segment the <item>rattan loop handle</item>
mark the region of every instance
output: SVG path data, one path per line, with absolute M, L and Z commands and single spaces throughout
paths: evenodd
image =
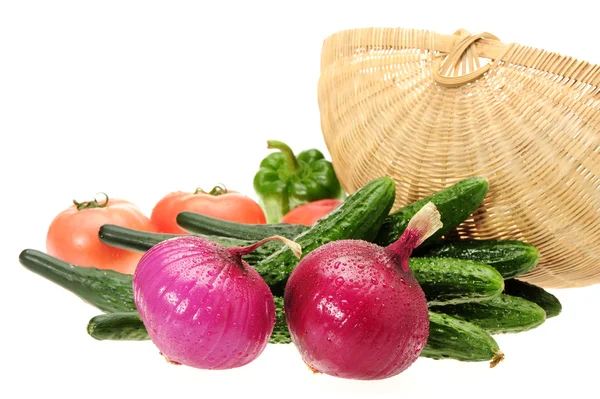
M 494 35 L 487 32 L 477 34 L 468 36 L 458 42 L 449 54 L 445 56 L 441 55 L 435 58 L 432 64 L 432 75 L 436 82 L 446 87 L 458 87 L 477 79 L 489 70 L 491 66 L 489 63 L 470 72 L 460 76 L 450 76 L 444 75 L 453 68 L 457 70 L 459 62 L 465 57 L 466 52 L 474 50 L 472 46 L 478 40 L 483 39 L 500 40 Z M 479 66 L 478 58 L 476 62 Z M 476 53 L 474 56 L 479 57 Z

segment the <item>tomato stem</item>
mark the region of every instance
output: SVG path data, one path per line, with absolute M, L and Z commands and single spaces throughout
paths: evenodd
M 194 193 L 195 194 L 200 194 L 198 193 L 213 195 L 213 196 L 217 196 L 228 193 L 226 187 L 222 184 L 218 184 L 218 185 L 212 188 L 210 192 L 206 192 L 201 188 L 197 188 Z
M 85 209 L 98 208 L 102 208 L 106 207 L 109 201 L 109 196 L 105 193 L 102 192 L 95 195 L 102 194 L 105 198 L 104 202 L 100 203 L 97 198 L 92 199 L 94 200 L 89 201 L 79 202 L 75 200 L 73 200 L 73 204 L 76 205 L 78 211 L 84 210 Z

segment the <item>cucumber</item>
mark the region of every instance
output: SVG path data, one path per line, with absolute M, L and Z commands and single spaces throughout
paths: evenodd
M 373 238 L 385 218 L 389 213 L 395 198 L 395 183 L 390 177 L 381 177 L 370 182 L 348 197 L 337 208 L 321 219 L 303 233 L 292 239 L 301 245 L 303 255 L 328 242 L 345 239 L 357 239 L 368 240 Z M 287 279 L 298 261 L 289 248 L 284 245 L 281 249 L 255 265 L 257 271 L 271 288 L 274 295 L 282 296 Z
M 149 340 L 150 338 L 138 312 L 122 312 L 120 313 L 104 314 L 93 317 L 88 323 L 87 330 L 89 335 L 98 340 L 136 341 Z M 287 344 L 291 342 L 290 334 L 285 319 L 283 311 L 283 298 L 279 297 L 274 297 L 274 301 L 276 306 L 276 321 L 269 342 L 273 344 Z
M 272 224 L 246 224 L 227 221 L 188 211 L 185 211 L 178 214 L 176 220 L 178 225 L 183 229 L 192 233 L 212 235 L 255 241 L 274 235 L 280 235 L 292 239 L 307 230 L 309 226 L 282 223 Z
M 284 310 L 284 306 L 283 297 L 274 296 L 274 300 L 276 307 L 276 322 L 273 329 L 269 342 L 275 344 L 287 344 L 292 342 L 291 338 L 285 317 Z
M 491 360 L 490 367 L 493 367 L 503 360 L 504 356 L 497 343 L 491 335 L 479 327 L 471 323 L 463 321 L 447 315 L 429 311 L 430 324 L 428 341 L 420 356 L 435 359 L 453 359 L 461 361 L 470 362 L 484 361 Z
M 138 312 L 119 312 L 99 315 L 92 318 L 89 322 L 87 327 L 87 331 L 90 336 L 98 340 L 136 341 L 141 341 L 150 339 L 147 331 L 140 317 Z
M 409 265 L 414 274 L 416 279 L 423 290 L 430 306 L 439 305 L 455 304 L 489 299 L 500 294 L 504 288 L 504 281 L 502 277 L 496 270 L 489 266 L 478 262 L 448 258 L 409 258 Z
M 509 279 L 505 281 L 505 286 L 504 293 L 512 296 L 519 297 L 537 304 L 545 311 L 547 319 L 561 314 L 562 306 L 559 300 L 555 296 L 538 286 L 522 281 L 514 279 Z
M 514 240 L 460 240 L 462 241 L 447 242 L 422 250 L 417 250 L 415 256 L 434 257 L 449 257 L 477 261 L 487 264 L 500 272 L 504 279 L 510 279 L 534 269 L 539 259 L 539 252 L 536 247 L 520 241 Z
M 435 359 L 453 359 L 461 361 L 472 362 L 492 360 L 492 367 L 502 360 L 504 356 L 493 337 L 480 328 L 470 323 L 439 313 L 429 312 L 430 322 L 430 331 L 427 343 L 419 356 Z M 123 313 L 104 314 L 95 317 L 90 320 L 87 327 L 88 334 L 98 340 L 136 341 L 149 340 L 149 336 L 137 312 L 125 312 Z M 292 342 L 288 328 L 283 315 L 283 298 L 275 297 L 277 319 L 269 343 L 274 344 L 288 344 Z
M 143 253 L 155 245 L 162 241 L 179 236 L 182 236 L 186 234 L 165 234 L 142 231 L 127 228 L 115 225 L 107 224 L 100 227 L 99 233 L 99 237 L 102 242 L 108 245 L 119 248 Z M 242 257 L 251 265 L 254 265 L 279 249 L 282 246 L 273 242 L 269 242 L 258 248 L 253 252 Z M 254 242 L 227 237 L 210 236 L 199 234 L 192 234 L 218 243 L 227 247 L 240 246 L 247 246 Z
M 19 261 L 27 269 L 41 276 L 70 291 L 86 302 L 105 312 L 120 312 L 135 311 L 136 307 L 132 296 L 132 275 L 124 274 L 110 270 L 104 270 L 88 267 L 75 266 L 39 251 L 31 249 L 24 249 L 19 256 Z
M 417 201 L 394 212 L 385 220 L 374 242 L 382 246 L 386 246 L 396 241 L 403 233 L 412 217 L 426 204 L 431 201 L 435 204 L 440 214 L 443 227 L 422 243 L 421 248 L 437 243 L 445 235 L 460 225 L 479 207 L 488 191 L 488 182 L 485 178 L 473 177 L 461 181 L 430 196 Z
M 437 312 L 446 314 L 474 324 L 482 328 L 492 334 L 513 333 L 525 331 L 532 329 L 540 325 L 545 321 L 546 317 L 545 311 L 538 305 L 530 301 L 518 297 L 510 296 L 505 294 L 501 294 L 491 299 L 478 302 L 472 302 L 455 305 L 449 305 L 436 307 L 432 307 L 431 310 Z

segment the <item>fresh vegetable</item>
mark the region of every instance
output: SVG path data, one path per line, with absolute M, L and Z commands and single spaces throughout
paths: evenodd
M 447 303 L 459 303 L 484 299 L 500 293 L 503 289 L 504 281 L 497 271 L 489 266 L 475 262 L 457 259 L 411 258 L 409 262 L 417 280 L 424 291 L 430 305 L 437 305 Z M 164 240 L 181 236 L 166 234 L 141 232 L 113 225 L 103 225 L 100 230 L 100 238 L 104 243 L 126 249 L 144 252 Z M 279 249 L 280 245 L 274 242 L 263 245 L 253 252 L 243 256 L 243 259 L 251 265 L 255 265 Z M 228 247 L 251 245 L 251 242 L 226 237 L 206 236 L 200 236 Z
M 545 321 L 546 317 L 545 311 L 538 305 L 530 301 L 517 297 L 502 294 L 486 301 L 463 303 L 463 304 L 432 307 L 432 311 L 443 313 L 472 323 L 493 334 L 510 333 L 526 331 L 539 326 Z
M 390 177 L 381 177 L 370 182 L 351 195 L 336 209 L 294 239 L 302 247 L 304 256 L 324 244 L 333 241 L 345 239 L 361 239 L 368 240 L 373 238 L 390 210 L 395 198 L 395 183 Z M 284 247 L 258 263 L 254 265 L 259 274 L 263 277 L 275 295 L 282 295 L 287 280 L 298 260 Z
M 385 221 L 374 241 L 377 245 L 385 246 L 395 242 L 405 230 L 411 218 L 428 202 L 433 202 L 440 213 L 443 227 L 422 244 L 421 248 L 436 243 L 445 235 L 460 225 L 479 207 L 488 191 L 488 182 L 485 178 L 473 177 L 461 181 L 428 197 L 421 199 L 392 213 Z
M 73 293 L 86 302 L 105 312 L 120 312 L 135 311 L 136 307 L 132 295 L 132 275 L 120 273 L 112 270 L 104 270 L 91 267 L 85 267 L 73 265 L 34 249 L 24 249 L 19 256 L 19 261 L 25 268 L 49 280 Z
M 129 229 L 114 225 L 103 225 L 99 231 L 99 236 L 101 241 L 108 245 L 120 248 L 143 253 L 160 242 L 176 237 L 185 236 L 180 234 L 174 234 L 152 233 Z M 243 256 L 243 259 L 250 264 L 254 265 L 271 254 L 282 247 L 274 242 L 270 242 L 258 248 L 253 252 Z M 227 247 L 252 245 L 251 241 L 241 240 L 227 237 L 223 237 L 203 235 L 195 235 L 207 239 Z
M 461 240 L 452 242 L 445 242 L 441 244 L 427 248 L 423 251 L 419 251 L 415 256 L 435 257 L 448 257 L 476 261 L 487 264 L 500 272 L 504 279 L 512 278 L 532 270 L 536 265 L 539 259 L 539 253 L 536 247 L 520 241 L 514 240 Z
M 488 188 L 487 180 L 480 178 L 468 178 L 429 197 L 423 199 L 399 209 L 386 217 L 384 224 L 381 229 L 372 240 L 381 245 L 388 245 L 401 235 L 412 216 L 430 199 L 438 206 L 444 226 L 440 231 L 444 232 L 461 224 L 478 206 L 483 200 Z M 181 212 L 177 218 L 178 224 L 188 232 L 231 237 L 247 240 L 258 240 L 273 235 L 280 235 L 292 239 L 309 228 L 306 226 L 286 223 L 257 225 L 245 225 L 238 223 L 226 222 L 190 212 Z M 415 256 L 420 256 L 422 247 L 440 241 L 429 238 L 421 247 L 416 250 Z M 439 231 L 432 238 L 437 238 L 441 235 Z
M 216 218 L 235 222 L 251 224 L 266 224 L 265 216 L 259 204 L 252 199 L 235 191 L 229 191 L 220 185 L 208 192 L 198 189 L 194 193 L 179 191 L 170 193 L 160 199 L 153 209 L 150 219 L 160 233 L 182 234 L 186 232 L 178 226 L 176 221 L 177 215 L 183 211 L 188 211 L 200 213 Z
M 519 297 L 532 302 L 540 306 L 546 312 L 546 318 L 550 318 L 559 315 L 562 310 L 562 306 L 559 300 L 553 295 L 542 288 L 533 284 L 514 279 L 505 280 L 505 286 L 504 293 L 511 296 Z
M 137 309 L 151 339 L 169 362 L 204 369 L 225 369 L 243 366 L 257 358 L 265 348 L 274 327 L 276 315 L 273 297 L 268 287 L 255 270 L 242 260 L 243 256 L 265 243 L 276 239 L 284 242 L 296 256 L 300 257 L 301 251 L 298 245 L 285 238 L 278 236 L 268 238 L 246 247 L 226 247 L 203 238 L 191 236 L 185 236 L 164 241 L 151 248 L 141 259 L 133 279 L 133 294 Z
M 490 367 L 494 366 L 504 359 L 504 354 L 500 351 L 497 343 L 487 332 L 473 324 L 439 313 L 429 312 L 430 323 L 428 340 L 420 355 L 422 357 L 437 359 L 451 359 L 468 362 L 486 361 L 491 360 Z M 113 313 L 96 316 L 89 321 L 87 329 L 89 334 L 98 340 L 136 341 L 150 339 L 141 319 L 137 312 L 128 312 L 126 313 Z M 283 314 L 283 300 L 279 297 L 274 297 L 276 306 L 277 319 L 269 343 L 274 344 L 291 344 L 290 334 Z
M 141 255 L 127 251 L 107 246 L 98 240 L 98 230 L 101 225 L 111 223 L 134 229 L 146 231 L 155 231 L 149 219 L 133 204 L 124 200 L 116 199 L 110 199 L 106 196 L 100 201 L 96 199 L 81 203 L 74 200 L 72 205 L 54 218 L 49 227 L 46 239 L 46 249 L 49 254 L 70 263 L 103 269 L 110 269 L 125 273 L 133 274 Z
M 501 293 L 504 287 L 504 281 L 502 277 L 496 270 L 489 266 L 478 262 L 448 258 L 413 258 L 409 259 L 409 265 L 419 284 L 425 293 L 429 305 L 438 305 L 464 303 L 489 299 Z
M 36 250 L 26 249 L 19 255 L 20 262 L 27 268 L 77 295 L 86 302 L 106 312 L 114 312 L 92 318 L 88 325 L 88 334 L 99 340 L 137 340 L 150 339 L 135 307 L 132 290 L 132 275 L 115 272 L 72 265 Z M 472 328 L 469 322 L 455 321 L 453 325 L 458 332 L 450 335 L 443 330 L 438 331 L 433 327 L 436 322 L 430 313 L 430 331 L 428 343 L 420 356 L 438 358 L 442 357 L 465 361 L 488 360 L 484 351 L 478 350 L 476 342 L 486 340 L 475 333 L 473 338 L 468 333 Z M 276 308 L 276 321 L 269 343 L 290 343 L 291 340 L 283 311 L 283 298 L 274 296 Z M 476 343 L 471 342 L 474 338 Z
M 112 313 L 95 316 L 89 321 L 87 329 L 89 335 L 98 340 L 114 340 L 125 341 L 129 340 L 133 341 L 146 340 L 150 339 L 147 331 L 137 311 L 133 312 Z M 276 321 L 269 342 L 273 344 L 286 344 L 291 342 L 291 340 L 283 311 L 283 298 L 279 297 L 274 297 L 274 301 L 276 308 Z
M 292 239 L 307 230 L 308 226 L 283 223 L 265 224 L 245 224 L 226 221 L 197 213 L 184 211 L 178 214 L 177 218 L 177 222 L 180 227 L 185 230 L 192 233 L 218 236 L 235 238 L 245 240 L 256 241 L 274 235 L 280 235 Z
M 98 340 L 138 341 L 149 340 L 149 335 L 138 312 L 127 312 L 103 314 L 94 317 L 88 322 L 87 331 L 90 336 Z
M 315 222 L 329 213 L 343 202 L 341 199 L 323 199 L 298 206 L 286 214 L 281 220 L 282 223 L 286 223 L 293 224 L 310 226 L 314 224 Z
M 290 147 L 279 141 L 271 140 L 267 142 L 269 149 L 277 149 L 281 151 L 269 155 L 260 163 L 260 167 L 254 178 L 254 187 L 263 208 L 266 214 L 268 223 L 278 223 L 284 215 L 298 206 L 321 199 L 336 198 L 343 198 L 343 192 L 330 161 L 325 160 L 323 154 L 315 149 L 303 151 L 296 157 Z
M 426 344 L 429 332 L 428 308 L 425 296 L 409 267 L 408 260 L 413 249 L 441 227 L 440 216 L 432 203 L 424 206 L 409 223 L 402 236 L 394 243 L 385 248 L 360 240 L 338 240 L 319 247 L 304 257 L 292 272 L 285 288 L 284 303 L 285 314 L 293 343 L 297 346 L 304 361 L 315 371 L 343 378 L 368 380 L 392 377 L 407 369 L 418 357 Z
M 421 356 L 435 359 L 453 359 L 468 362 L 473 362 L 490 360 L 490 367 L 494 367 L 505 358 L 497 343 L 492 336 L 484 330 L 474 324 L 443 314 L 429 311 L 429 317 L 430 323 L 427 344 L 421 353 Z

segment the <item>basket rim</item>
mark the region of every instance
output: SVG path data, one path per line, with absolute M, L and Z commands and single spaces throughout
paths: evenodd
M 397 27 L 368 27 L 342 30 L 330 35 L 324 39 L 321 61 L 321 67 L 322 71 L 330 64 L 340 59 L 356 55 L 356 49 L 363 48 L 368 50 L 383 49 L 418 49 L 439 54 L 450 53 L 461 38 L 456 32 L 450 35 L 438 33 L 434 31 L 421 29 Z M 506 43 L 496 40 L 485 38 L 475 41 L 476 50 L 481 57 L 488 58 L 494 61 L 496 65 L 506 66 L 510 65 L 528 68 L 562 77 L 596 87 L 600 87 L 600 64 L 596 64 L 558 53 L 516 43 Z M 338 51 L 329 51 L 333 47 Z M 466 30 L 459 28 L 458 32 Z M 332 56 L 327 59 L 326 54 Z

